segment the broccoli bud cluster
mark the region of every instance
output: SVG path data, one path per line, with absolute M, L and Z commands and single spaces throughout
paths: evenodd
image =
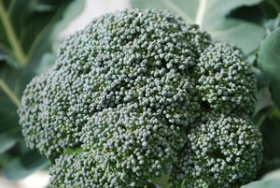
M 232 111 L 241 115 L 243 114 L 247 115 L 252 113 L 254 109 L 255 97 L 255 85 L 256 85 L 254 77 L 247 62 L 244 60 L 244 56 L 240 50 L 227 44 L 221 43 L 214 43 L 216 44 L 209 45 L 200 56 L 199 61 L 196 68 L 196 73 L 198 79 L 196 83 L 196 89 L 198 90 L 202 100 L 207 102 L 210 106 L 212 111 L 228 114 L 232 113 Z
M 18 112 L 26 142 L 29 147 L 38 149 L 41 153 L 53 162 L 51 169 L 51 187 L 67 188 L 74 187 L 112 188 L 135 187 L 145 187 L 158 177 L 169 176 L 171 187 L 228 187 L 240 185 L 254 178 L 262 159 L 261 135 L 251 122 L 249 118 L 254 108 L 256 85 L 251 68 L 238 48 L 219 42 L 213 42 L 208 34 L 199 30 L 198 26 L 186 23 L 183 19 L 167 11 L 131 9 L 108 14 L 95 19 L 83 30 L 76 33 L 66 40 L 60 49 L 55 66 L 46 73 L 36 77 L 26 86 Z
M 249 119 L 236 116 L 226 116 L 222 114 L 219 117 L 214 114 L 209 114 L 208 120 L 204 123 L 191 129 L 188 135 L 185 147 L 180 154 L 179 160 L 173 170 L 174 171 L 172 179 L 175 187 L 179 187 L 184 180 L 187 187 L 191 188 L 194 187 L 200 188 L 209 187 L 222 187 L 226 188 L 237 187 L 251 180 L 251 178 L 255 176 L 256 170 L 260 164 L 260 160 L 262 157 L 262 153 L 260 149 L 262 145 L 260 138 L 261 136 L 259 131 L 257 130 Z

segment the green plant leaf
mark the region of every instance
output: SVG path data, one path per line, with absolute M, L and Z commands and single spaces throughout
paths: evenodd
M 274 105 L 273 101 L 271 100 L 271 96 L 268 88 L 267 87 L 260 89 L 257 93 L 257 101 L 255 105 L 255 110 L 253 116 L 253 117 L 264 108 L 273 107 Z
M 270 89 L 272 97 L 272 98 L 278 107 L 280 107 L 280 95 L 279 97 L 280 89 L 280 84 L 279 86 L 280 80 L 280 74 L 279 76 L 280 68 L 280 39 L 279 41 L 280 35 L 280 28 L 278 28 L 278 29 L 272 32 L 261 44 L 259 52 L 258 64 L 259 66 L 266 75 L 268 78 L 270 82 Z
M 84 4 L 84 0 L 65 0 L 61 1 L 31 0 L 33 1 L 25 0 L 20 1 L 12 0 L 0 0 L 0 32 L 0 46 L 0 100 L 1 104 L 0 111 L 0 124 L 15 124 L 12 118 L 17 121 L 16 114 L 16 110 L 19 103 L 19 99 L 23 89 L 33 76 L 37 73 L 38 67 L 46 67 L 46 61 L 41 61 L 43 54 L 51 50 L 53 40 L 55 35 L 81 11 Z M 18 65 L 25 65 L 24 67 Z M 19 14 L 22 16 L 19 18 Z
M 12 135 L 8 133 L 3 133 L 5 134 L 0 134 L 0 154 L 6 151 L 12 147 L 16 144 L 17 140 L 15 136 L 16 135 Z
M 280 13 L 279 16 L 273 19 L 267 20 L 264 25 L 266 30 L 267 35 L 269 35 L 275 30 L 280 27 Z
M 260 90 L 264 88 L 268 88 L 269 86 L 269 82 L 268 78 L 265 73 L 258 68 L 253 68 L 254 73 L 257 80 L 257 89 Z
M 262 176 L 268 173 L 269 172 L 275 171 L 276 170 L 280 168 L 280 157 L 276 158 L 272 159 L 274 160 L 264 161 L 263 163 L 260 170 L 259 171 L 259 176 Z M 280 179 L 280 176 L 279 177 Z
M 252 182 L 246 185 L 240 187 L 243 188 L 279 188 L 280 186 L 280 179 L 271 179 L 267 180 L 263 180 Z
M 41 54 L 50 49 L 51 40 L 54 34 L 54 25 L 63 18 L 64 12 L 73 1 L 74 0 L 63 0 L 59 1 L 51 0 L 23 0 L 19 1 L 13 0 L 0 0 L 0 53 L 3 57 L 3 54 L 18 63 L 19 65 L 24 66 L 30 62 Z M 75 1 L 80 3 L 76 3 L 77 11 L 72 11 L 72 13 L 66 16 L 70 18 L 77 14 L 80 10 L 84 1 Z
M 239 7 L 244 6 L 249 6 L 258 4 L 262 0 L 195 0 L 197 1 L 191 0 L 131 0 L 132 7 L 143 8 L 153 8 L 168 9 L 176 13 L 180 16 L 184 18 L 188 22 L 195 23 L 199 25 L 204 30 L 208 31 L 215 39 L 219 40 L 223 40 L 242 48 L 245 53 L 252 52 L 258 45 L 264 35 L 264 29 L 259 25 L 242 20 L 228 17 L 229 13 L 233 10 Z
M 17 108 L 20 102 L 19 99 L 19 91 L 23 88 L 20 88 L 21 82 L 20 77 L 20 72 L 17 72 L 17 70 L 10 67 L 4 64 L 0 65 L 0 118 L 0 133 L 4 134 L 2 133 L 12 134 L 18 131 L 20 131 L 20 126 L 19 128 L 18 123 Z
M 41 63 L 40 62 L 39 66 L 37 66 L 36 71 L 35 69 L 36 74 L 40 74 L 45 72 L 51 68 L 55 63 L 56 59 L 55 55 L 52 53 L 46 53 L 42 56 Z
M 278 0 L 265 0 L 261 3 L 261 7 L 263 11 L 269 19 L 270 18 L 275 18 L 280 12 L 280 1 Z
M 260 130 L 262 134 L 263 138 L 264 152 L 264 159 L 265 161 L 269 161 L 274 159 L 276 158 L 280 158 L 280 149 L 279 145 L 280 135 L 280 111 L 277 109 L 271 109 L 267 116 L 265 118 L 260 127 Z
M 280 186 L 280 170 L 276 170 L 274 171 L 269 173 L 264 176 L 261 180 L 252 182 L 245 185 L 241 186 L 241 188 L 279 188 Z
M 35 171 L 37 170 L 46 168 L 49 164 L 49 161 L 48 161 L 42 157 L 41 156 L 37 151 L 29 150 L 31 151 L 29 151 L 21 156 L 12 160 L 4 167 L 3 171 L 3 175 L 7 178 L 13 180 L 17 180 L 25 177 L 31 174 Z

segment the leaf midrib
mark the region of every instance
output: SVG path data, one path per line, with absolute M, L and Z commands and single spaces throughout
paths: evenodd
M 9 87 L 4 81 L 1 77 L 0 79 L 0 87 L 3 91 L 10 99 L 17 108 L 20 104 L 20 101 L 16 95 Z
M 0 0 L 0 19 L 2 22 L 4 26 L 4 29 L 10 44 L 12 49 L 12 51 L 17 62 L 23 66 L 27 64 L 27 59 L 26 55 L 23 50 L 21 45 L 16 35 L 13 27 L 12 26 L 11 21 L 9 18 L 8 14 L 5 9 L 2 0 Z
M 199 3 L 196 16 L 195 19 L 195 23 L 200 26 L 202 26 L 204 15 L 206 9 L 207 1 L 208 0 L 199 0 Z
M 0 0 L 0 19 L 3 23 L 4 27 L 6 33 L 10 44 L 12 48 L 11 51 L 4 46 L 3 47 L 0 43 L 0 48 L 12 54 L 15 58 L 17 62 L 23 66 L 24 66 L 28 63 L 36 48 L 35 46 L 38 44 L 42 37 L 49 24 L 53 22 L 57 16 L 57 13 L 53 18 L 47 25 L 38 35 L 34 41 L 34 42 L 31 48 L 27 54 L 24 53 L 20 42 L 16 36 L 10 20 L 9 17 L 10 11 L 5 11 L 5 9 L 2 0 Z M 13 90 L 9 87 L 4 79 L 0 77 L 0 91 L 3 91 L 6 95 L 17 108 L 20 104 L 20 100 L 19 99 Z

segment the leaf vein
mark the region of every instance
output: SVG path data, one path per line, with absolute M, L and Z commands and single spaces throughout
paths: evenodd
M 2 21 L 4 28 L 6 34 L 9 41 L 14 55 L 17 60 L 21 65 L 25 65 L 27 62 L 26 56 L 16 35 L 13 27 L 12 26 L 11 22 L 5 9 L 2 0 L 0 0 L 0 18 Z
M 8 86 L 4 81 L 4 80 L 0 78 L 0 89 L 4 90 L 3 91 L 10 99 L 12 101 L 17 108 L 20 104 L 20 101 L 16 95 Z

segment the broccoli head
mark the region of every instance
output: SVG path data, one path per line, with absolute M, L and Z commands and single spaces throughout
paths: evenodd
M 249 118 L 254 108 L 256 85 L 251 68 L 238 48 L 219 42 L 214 42 L 208 34 L 199 30 L 198 26 L 186 23 L 183 19 L 167 11 L 131 9 L 108 14 L 95 19 L 83 30 L 76 33 L 66 40 L 58 52 L 56 63 L 47 73 L 35 77 L 26 87 L 18 110 L 22 132 L 29 147 L 38 149 L 40 153 L 52 161 L 50 187 L 66 188 L 71 187 L 106 187 L 110 188 L 133 187 L 147 187 L 156 177 L 170 176 L 170 184 L 174 187 L 184 184 L 200 187 L 221 187 L 225 180 L 229 185 L 240 185 L 254 178 L 260 164 L 262 148 L 260 134 L 251 122 Z

